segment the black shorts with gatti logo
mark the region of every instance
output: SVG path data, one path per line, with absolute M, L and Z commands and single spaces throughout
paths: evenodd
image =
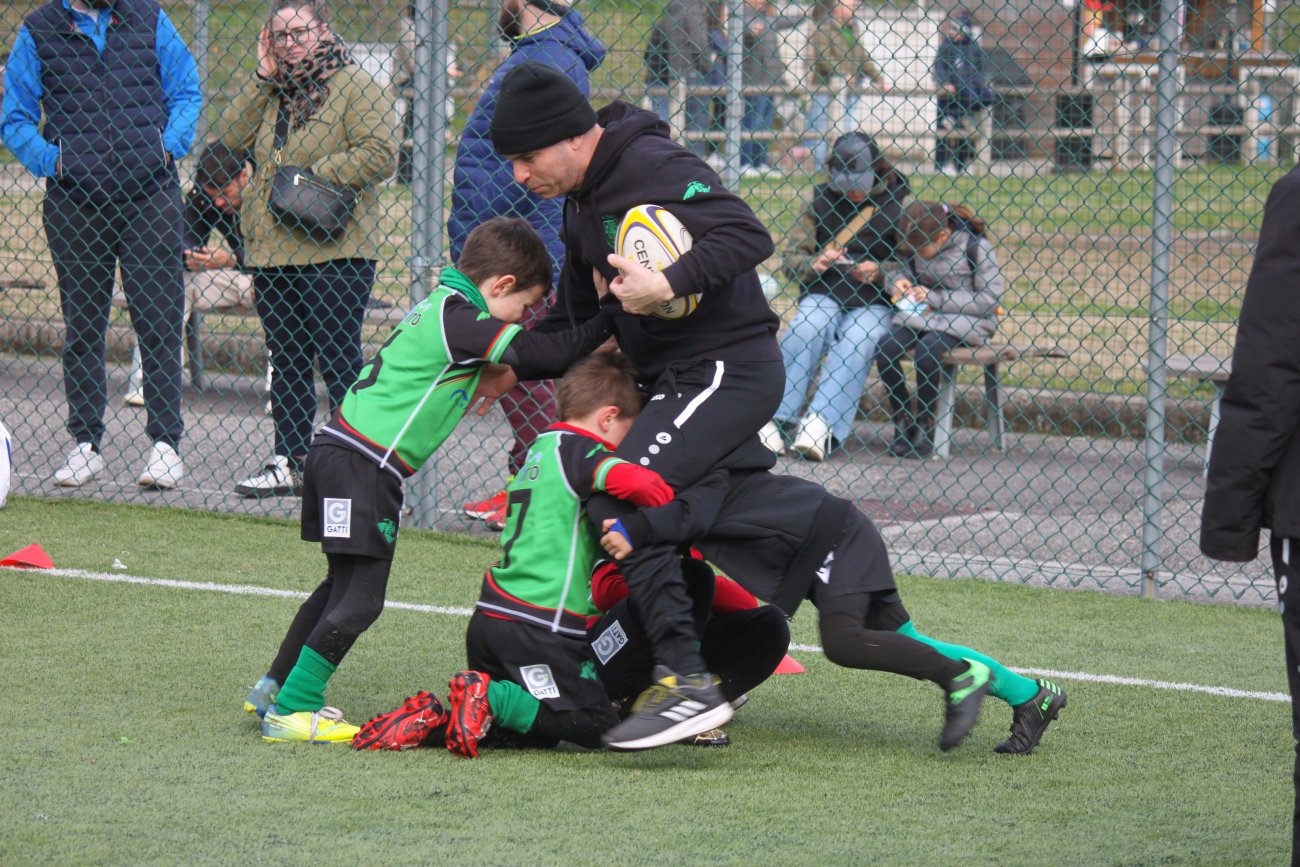
M 403 498 L 402 483 L 393 473 L 380 468 L 371 458 L 345 446 L 332 444 L 318 437 L 309 449 L 304 468 L 301 525 L 301 538 L 306 541 L 319 541 L 325 554 L 348 554 L 386 560 L 392 560 L 398 535 Z

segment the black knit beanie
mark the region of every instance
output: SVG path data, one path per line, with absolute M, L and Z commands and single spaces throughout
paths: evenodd
M 560 71 L 546 64 L 529 61 L 514 67 L 503 80 L 490 126 L 490 135 L 496 151 L 501 154 L 514 155 L 529 153 L 586 133 L 596 125 L 596 114 L 576 85 Z

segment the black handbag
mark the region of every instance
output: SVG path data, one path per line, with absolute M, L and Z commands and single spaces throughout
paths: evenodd
M 336 185 L 314 175 L 307 170 L 293 165 L 279 165 L 280 152 L 288 131 L 287 110 L 282 101 L 275 131 L 275 170 L 271 180 L 268 208 L 279 226 L 323 239 L 332 239 L 342 232 L 351 218 L 358 196 L 354 190 Z

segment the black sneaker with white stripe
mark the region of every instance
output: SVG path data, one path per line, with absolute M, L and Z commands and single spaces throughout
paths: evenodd
M 704 673 L 686 676 L 677 675 L 665 666 L 656 666 L 654 673 L 655 682 L 637 700 L 629 717 L 603 735 L 602 742 L 610 750 L 625 751 L 644 750 L 675 743 L 721 726 L 732 718 L 735 711 L 722 694 L 711 674 Z

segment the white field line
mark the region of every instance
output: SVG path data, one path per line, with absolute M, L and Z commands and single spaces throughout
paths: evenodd
M 1235 688 L 1173 682 L 1082 672 L 1007 667 L 1011 670 L 1026 676 L 1038 676 L 1067 681 L 1077 681 L 1207 694 L 1221 697 L 1251 699 L 1278 702 L 1290 702 L 1290 696 L 1285 693 L 1239 690 Z M 149 578 L 117 573 L 107 573 L 55 568 L 46 570 L 12 570 L 87 580 L 232 594 L 297 599 L 307 599 L 308 593 L 251 585 L 237 585 Z M 386 600 L 385 608 L 423 613 L 467 617 L 473 613 L 471 608 L 426 605 Z M 819 645 L 791 644 L 789 650 L 822 654 L 823 650 Z

